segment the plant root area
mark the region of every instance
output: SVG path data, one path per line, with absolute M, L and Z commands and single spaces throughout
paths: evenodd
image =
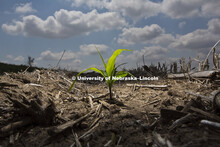
M 212 101 L 203 97 L 205 97 L 212 97 L 212 91 L 220 90 L 218 84 L 214 83 L 210 80 L 191 80 L 187 79 L 183 80 L 161 79 L 157 81 L 119 81 L 115 83 L 112 90 L 113 99 L 109 98 L 108 89 L 105 82 L 91 81 L 84 82 L 80 81 L 76 82 L 72 90 L 68 91 L 72 81 L 62 72 L 47 70 L 35 70 L 34 72 L 10 73 L 6 73 L 0 77 L 0 147 L 12 146 L 21 147 L 43 146 L 48 147 L 71 147 L 110 147 L 115 146 L 122 147 L 142 147 L 146 146 L 153 147 L 170 147 L 174 146 L 187 147 L 201 146 L 208 147 L 220 146 L 220 115 L 218 107 L 215 106 Z M 211 125 L 204 122 L 209 121 L 217 125 Z M 197 96 L 192 94 L 187 93 L 187 91 L 197 94 Z

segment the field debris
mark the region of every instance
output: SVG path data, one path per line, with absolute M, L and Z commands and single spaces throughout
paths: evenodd
M 216 70 L 206 71 L 204 71 L 191 72 L 187 73 L 171 74 L 168 74 L 168 78 L 173 79 L 189 78 L 192 77 L 192 78 L 207 79 L 207 78 L 210 79 L 217 80 L 220 76 L 220 69 Z
M 82 147 L 87 146 L 127 146 L 125 147 L 134 146 L 170 146 L 216 146 L 220 144 L 219 135 L 220 114 L 219 107 L 220 101 L 219 86 L 214 83 L 210 82 L 202 84 L 196 80 L 182 79 L 164 79 L 162 78 L 157 81 L 135 81 L 116 83 L 112 90 L 112 95 L 116 101 L 112 102 L 109 98 L 108 88 L 104 82 L 95 83 L 77 82 L 71 91 L 68 91 L 72 81 L 64 72 L 52 70 L 35 70 L 34 72 L 6 73 L 0 77 L 0 145 L 5 146 L 13 145 L 16 146 L 76 146 Z
M 127 86 L 136 87 L 134 86 L 138 87 L 142 87 L 153 88 L 165 88 L 165 89 L 169 86 L 165 85 L 151 85 L 153 84 L 149 85 L 145 85 L 133 84 L 135 85 L 131 84 L 126 84 Z

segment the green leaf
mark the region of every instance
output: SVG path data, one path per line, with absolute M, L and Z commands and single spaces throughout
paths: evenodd
M 102 56 L 99 51 L 97 47 L 96 48 L 102 60 L 103 64 L 106 70 L 106 65 Z
M 115 76 L 116 74 L 117 68 L 118 68 L 123 65 L 128 63 L 121 63 L 123 64 L 119 64 L 116 68 L 115 66 L 112 73 L 112 76 Z
M 125 71 L 127 74 L 133 77 L 134 77 L 130 72 L 126 71 Z
M 108 76 L 111 76 L 115 66 L 115 61 L 117 56 L 121 54 L 122 51 L 131 51 L 133 50 L 125 49 L 118 49 L 118 51 L 117 49 L 109 59 L 107 64 L 106 71 Z
M 123 64 L 120 64 L 116 67 L 115 68 L 117 71 L 117 68 L 123 65 L 128 64 L 126 63 L 121 63 Z
M 127 76 L 128 73 L 125 71 L 121 71 L 117 72 L 115 76 L 118 77 L 123 77 Z
M 102 70 L 101 69 L 102 73 L 106 76 L 104 77 L 107 77 L 107 75 L 106 71 Z
M 116 73 L 115 77 L 118 78 L 122 78 L 127 76 L 128 75 L 133 76 L 131 77 L 135 77 L 129 72 L 125 71 L 120 71 Z M 113 80 L 113 81 L 112 85 L 115 81 L 117 80 Z
M 125 71 L 120 71 L 116 73 L 115 76 L 116 80 L 115 78 L 112 83 L 112 84 L 116 81 L 118 81 L 116 79 L 126 77 L 128 73 Z
M 92 67 L 87 69 L 86 69 L 82 71 L 78 74 L 77 75 L 75 78 L 75 79 L 71 85 L 69 89 L 69 91 L 72 89 L 76 81 L 78 76 L 84 72 L 89 71 L 87 70 L 92 70 L 98 72 L 104 77 L 105 77 L 105 74 L 103 73 L 104 72 L 96 68 Z
M 111 86 L 111 80 L 109 79 L 105 79 L 108 87 Z M 101 70 L 103 73 L 105 78 L 107 78 L 108 77 L 106 71 Z

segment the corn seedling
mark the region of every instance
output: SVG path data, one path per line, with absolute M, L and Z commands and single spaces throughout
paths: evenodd
M 125 49 L 119 49 L 115 51 L 109 59 L 107 64 L 105 63 L 103 58 L 98 49 L 97 50 L 98 52 L 105 68 L 105 72 L 104 70 L 100 70 L 94 67 L 89 68 L 82 71 L 78 74 L 77 75 L 75 79 L 69 89 L 70 90 L 72 89 L 76 81 L 78 76 L 84 72 L 89 71 L 87 70 L 92 70 L 99 73 L 104 77 L 107 84 L 110 96 L 110 99 L 112 99 L 112 87 L 115 81 L 128 75 L 134 76 L 129 73 L 130 72 L 124 71 L 116 71 L 119 66 L 115 67 L 115 61 L 117 56 L 121 54 L 122 51 L 131 51 L 133 50 Z

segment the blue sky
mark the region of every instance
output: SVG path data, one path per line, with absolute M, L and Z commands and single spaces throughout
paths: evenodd
M 188 58 L 189 57 L 196 58 L 199 54 L 200 58 L 204 58 L 212 47 L 220 38 L 220 1 L 218 0 L 155 0 L 64 0 L 37 0 L 33 1 L 23 0 L 0 0 L 0 22 L 1 26 L 0 33 L 0 62 L 19 64 L 26 64 L 28 56 L 35 58 L 35 65 L 41 67 L 48 67 L 56 65 L 64 50 L 66 51 L 60 65 L 63 68 L 71 70 L 81 70 L 93 66 L 98 67 L 102 67 L 102 63 L 97 52 L 95 46 L 99 49 L 106 61 L 116 49 L 123 48 L 135 50 L 132 52 L 123 52 L 116 61 L 121 63 L 127 62 L 126 68 L 135 68 L 137 64 L 142 65 L 142 56 L 145 55 L 145 61 L 148 65 L 152 63 L 162 62 L 170 63 L 182 57 Z

